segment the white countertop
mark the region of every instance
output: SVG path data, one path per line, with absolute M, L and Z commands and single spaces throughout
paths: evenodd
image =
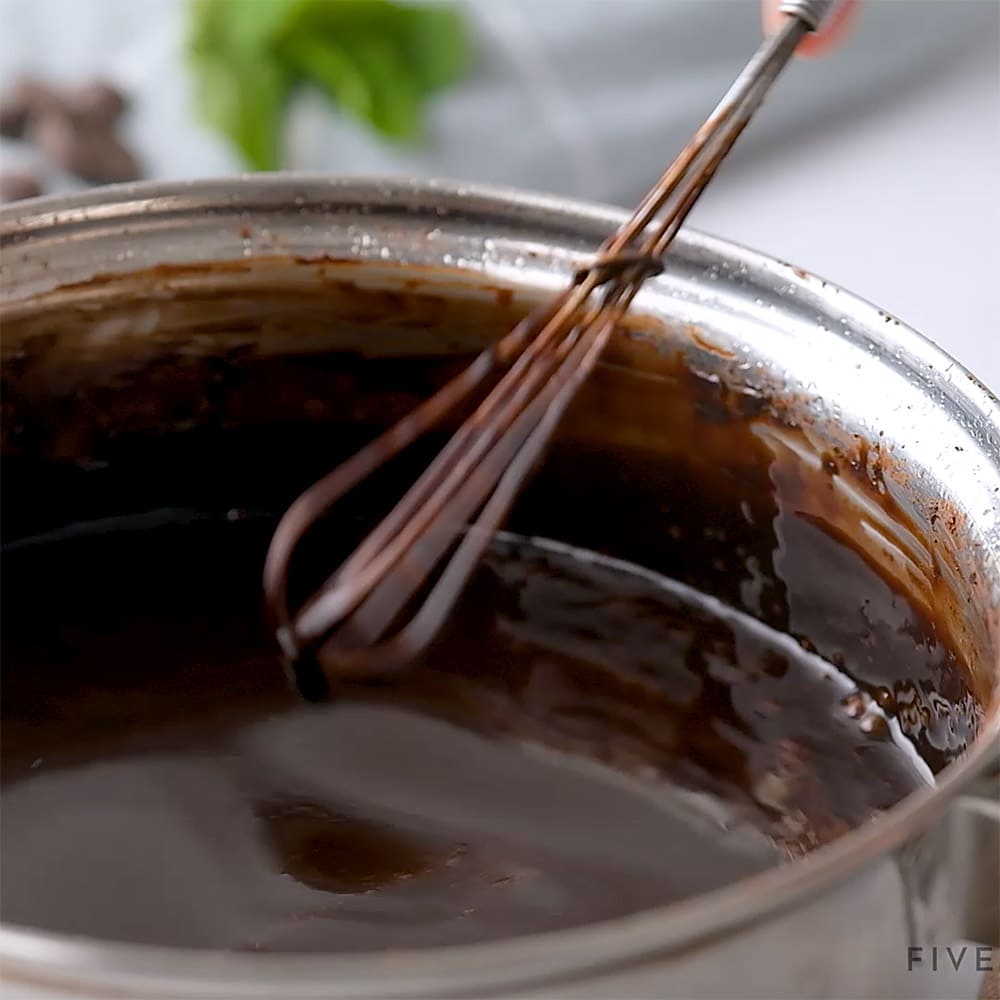
M 722 174 L 699 208 L 694 224 L 766 251 L 830 279 L 886 309 L 933 340 L 973 372 L 995 392 L 1000 392 L 1000 38 L 985 48 L 884 114 L 873 111 L 854 120 L 849 131 L 815 138 L 809 145 L 786 151 L 779 170 L 766 163 L 747 163 L 737 182 L 730 185 Z

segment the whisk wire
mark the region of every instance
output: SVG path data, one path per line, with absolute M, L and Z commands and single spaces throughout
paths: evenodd
M 808 28 L 801 19 L 789 17 L 784 28 L 762 46 L 712 114 L 626 222 L 574 276 L 571 286 L 531 314 L 428 400 L 308 490 L 290 507 L 275 533 L 265 566 L 265 592 L 282 648 L 291 662 L 308 649 L 328 674 L 370 673 L 402 666 L 429 643 L 456 602 L 466 582 L 577 393 L 647 279 L 662 270 L 664 253 Z M 416 481 L 360 545 L 293 616 L 288 604 L 288 577 L 292 555 L 313 524 L 343 496 L 443 420 L 503 368 L 494 385 Z M 591 302 L 600 288 L 600 302 Z

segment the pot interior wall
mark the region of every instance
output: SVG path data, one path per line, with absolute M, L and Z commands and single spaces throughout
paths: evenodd
M 448 273 L 399 271 L 372 284 L 355 266 L 258 259 L 249 265 L 162 269 L 58 291 L 10 314 L 4 329 L 4 531 L 7 542 L 76 522 L 166 508 L 206 512 L 278 513 L 308 484 L 445 382 L 484 344 L 506 331 L 529 304 L 523 294 L 456 283 Z M 676 577 L 791 634 L 847 673 L 894 714 L 935 771 L 964 750 L 983 717 L 996 655 L 982 626 L 989 610 L 950 576 L 912 572 L 935 542 L 894 503 L 861 441 L 853 453 L 804 432 L 790 400 L 776 398 L 693 363 L 684 338 L 660 323 L 638 319 L 619 334 L 560 430 L 555 446 L 516 506 L 509 528 L 594 549 Z M 356 536 L 378 507 L 368 492 L 338 511 L 341 538 Z M 429 441 L 399 463 L 392 476 L 400 484 L 427 460 L 437 442 Z

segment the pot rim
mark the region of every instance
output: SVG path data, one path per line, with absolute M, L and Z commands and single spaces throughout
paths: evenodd
M 168 990 L 172 996 L 216 996 L 221 988 L 241 996 L 360 997 L 378 994 L 436 995 L 545 980 L 557 975 L 576 975 L 666 950 L 692 946 L 704 938 L 774 914 L 855 875 L 937 821 L 952 800 L 994 761 L 1000 745 L 1000 713 L 995 698 L 972 749 L 939 774 L 935 787 L 913 793 L 872 822 L 795 861 L 685 901 L 581 927 L 478 944 L 416 950 L 325 955 L 249 955 L 120 943 L 48 933 L 0 923 L 0 968 L 18 977 L 79 987 L 80 978 L 118 979 L 147 990 Z M 222 205 L 225 214 L 260 208 L 262 196 L 272 210 L 310 191 L 306 203 L 338 202 L 356 205 L 378 200 L 466 211 L 489 212 L 515 222 L 586 223 L 610 230 L 626 217 L 621 209 L 503 187 L 455 182 L 285 173 L 176 183 L 152 182 L 113 186 L 81 194 L 33 199 L 0 209 L 0 241 L 8 251 L 35 238 L 57 236 L 62 228 L 78 236 L 88 228 L 131 219 L 138 225 L 172 214 L 196 211 L 208 204 Z M 751 271 L 777 273 L 791 285 L 837 296 L 837 309 L 871 329 L 891 316 L 871 304 L 803 270 L 731 242 L 685 228 L 679 239 L 681 245 Z M 990 390 L 928 339 L 897 320 L 889 335 L 905 354 L 941 373 L 947 369 L 965 376 L 937 380 L 953 405 L 986 418 L 1000 437 L 1000 403 Z

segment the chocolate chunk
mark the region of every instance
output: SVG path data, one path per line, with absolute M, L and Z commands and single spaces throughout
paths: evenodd
M 36 197 L 42 194 L 42 189 L 37 178 L 29 174 L 21 173 L 5 173 L 0 175 L 0 199 L 4 202 L 11 202 Z
M 86 123 L 65 115 L 49 113 L 29 123 L 28 139 L 64 170 L 86 181 L 97 184 L 123 182 L 137 179 L 140 175 L 138 162 L 108 129 L 88 127 Z
M 15 82 L 0 99 L 0 135 L 9 138 L 22 138 L 30 120 L 33 116 L 66 107 L 63 98 L 53 89 L 29 77 L 23 77 Z
M 0 103 L 0 135 L 9 138 L 18 138 L 22 135 L 27 122 L 29 112 L 28 107 L 23 101 L 14 96 L 5 96 Z
M 123 113 L 128 103 L 122 93 L 108 83 L 98 80 L 92 80 L 70 90 L 67 94 L 67 100 L 73 111 L 77 116 L 106 125 L 111 125 Z

